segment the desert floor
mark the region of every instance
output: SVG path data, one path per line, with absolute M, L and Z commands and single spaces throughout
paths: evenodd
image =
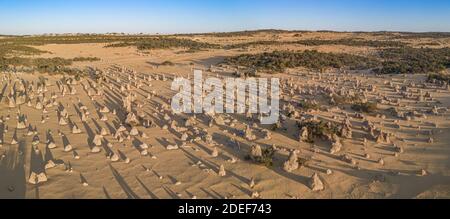
M 433 99 L 420 102 L 400 97 L 387 82 L 400 86 L 425 83 L 425 75 L 395 75 L 377 76 L 360 72 L 352 72 L 348 74 L 332 73 L 323 73 L 321 78 L 302 69 L 292 69 L 289 74 L 263 75 L 269 77 L 277 77 L 307 89 L 319 85 L 350 87 L 347 82 L 361 81 L 362 85 L 375 85 L 378 89 L 367 97 L 372 100 L 383 96 L 400 99 L 400 109 L 427 113 L 438 100 L 441 112 L 437 115 L 427 114 L 426 118 L 418 117 L 410 121 L 397 120 L 390 115 L 383 117 L 368 114 L 367 119 L 387 132 L 395 134 L 390 143 L 380 143 L 370 140 L 364 145 L 364 132 L 361 119 L 350 116 L 354 138 L 343 140 L 343 149 L 337 154 L 329 154 L 329 145 L 319 142 L 311 144 L 298 141 L 298 130 L 293 119 L 286 119 L 285 124 L 286 130 L 271 131 L 271 139 L 264 139 L 262 130 L 271 128 L 257 123 L 257 127 L 243 115 L 222 115 L 226 125 L 208 125 L 208 118 L 204 115 L 196 115 L 198 134 L 189 128 L 189 138 L 201 137 L 200 141 L 187 142 L 183 148 L 180 132 L 173 130 L 164 117 L 167 113 L 181 128 L 189 115 L 171 115 L 163 106 L 170 106 L 168 100 L 175 94 L 170 88 L 173 75 L 187 77 L 192 73 L 192 62 L 196 68 L 208 69 L 228 56 L 240 54 L 241 51 L 214 50 L 191 53 L 179 53 L 175 50 L 158 50 L 140 54 L 135 48 L 104 48 L 104 44 L 78 44 L 74 45 L 47 45 L 36 47 L 52 53 L 41 56 L 70 58 L 85 56 L 99 57 L 102 61 L 77 63 L 77 67 L 91 66 L 109 72 L 110 84 L 93 86 L 93 80 L 86 78 L 72 87 L 78 91 L 73 95 L 67 93 L 63 96 L 56 83 L 63 77 L 45 75 L 49 80 L 47 99 L 53 91 L 57 96 L 55 100 L 67 110 L 70 120 L 82 130 L 82 134 L 72 134 L 71 124 L 59 125 L 57 107 L 48 108 L 48 119 L 42 124 L 42 110 L 34 107 L 35 99 L 30 107 L 25 104 L 20 107 L 20 112 L 27 116 L 28 123 L 35 127 L 41 142 L 38 146 L 45 162 L 52 158 L 58 166 L 45 170 L 48 182 L 35 185 L 28 183 L 31 170 L 36 168 L 31 144 L 34 134 L 27 135 L 28 129 L 17 130 L 18 145 L 10 145 L 16 128 L 18 108 L 9 108 L 4 99 L 10 90 L 9 78 L 18 84 L 17 79 L 37 82 L 40 75 L 19 73 L 9 76 L 3 75 L 0 115 L 4 118 L 3 130 L 8 126 L 8 132 L 2 134 L 3 143 L 0 149 L 0 198 L 48 199 L 59 198 L 87 199 L 120 198 L 241 198 L 248 199 L 257 191 L 261 198 L 273 198 L 278 199 L 303 198 L 450 198 L 450 90 L 430 87 L 417 88 L 432 95 Z M 136 93 L 141 106 L 135 108 L 153 120 L 156 126 L 148 128 L 137 127 L 140 133 L 145 133 L 149 138 L 139 135 L 119 142 L 109 134 L 104 137 L 113 147 L 103 145 L 101 153 L 92 153 L 92 139 L 103 127 L 109 133 L 114 133 L 125 116 L 121 111 L 123 95 L 120 91 L 120 86 L 129 81 L 128 73 L 117 72 L 113 65 L 135 70 L 138 79 L 143 81 L 143 86 L 138 89 L 132 86 L 130 92 Z M 279 149 L 276 154 L 272 168 L 244 160 L 254 142 L 263 146 L 276 145 Z M 325 111 L 312 111 L 304 113 L 329 121 L 343 122 L 347 114 L 355 113 L 348 107 L 335 107 Z M 298 47 L 294 49 L 316 49 L 329 52 L 368 53 L 371 49 L 342 46 L 321 46 L 317 47 Z M 283 171 L 283 165 L 292 149 L 300 150 L 299 157 L 305 161 L 302 167 L 291 172 Z M 318 174 L 326 189 L 319 192 L 312 191 L 309 186 L 310 179 L 314 172 Z M 245 128 L 245 124 L 250 125 L 257 139 L 250 142 L 240 134 Z M 87 122 L 80 121 L 79 102 L 85 105 L 90 113 Z M 50 150 L 45 147 L 49 129 L 57 147 Z M 228 77 L 230 72 L 225 71 L 204 72 L 213 76 Z M 168 80 L 143 80 L 145 76 L 166 75 Z M 117 114 L 98 112 L 102 106 L 118 110 Z M 204 141 L 205 131 L 213 136 L 214 146 Z M 148 144 L 148 155 L 143 156 L 139 147 L 143 143 Z M 306 94 L 294 94 L 291 99 L 315 98 Z M 108 158 L 111 152 L 120 156 L 119 161 L 113 162 Z M 173 61 L 174 66 L 156 66 L 167 60 Z M 220 165 L 225 166 L 226 176 L 218 176 Z M 64 153 L 63 148 L 69 142 L 74 151 Z M 167 150 L 167 145 L 180 145 L 179 150 Z M 401 146 L 404 151 L 397 154 L 393 145 Z M 351 156 L 353 163 L 343 160 L 341 155 Z M 93 90 L 103 90 L 103 95 L 97 96 Z M 219 151 L 219 156 L 212 156 L 215 147 Z M 229 122 L 234 119 L 238 121 L 232 128 Z M 381 104 L 380 109 L 386 109 L 391 106 Z M 260 52 L 263 48 L 254 48 L 252 52 Z M 105 122 L 100 119 L 103 114 L 108 118 Z M 79 159 L 75 159 L 74 153 L 79 155 Z M 203 39 L 213 42 L 217 39 Z M 255 185 L 250 187 L 253 178 Z M 432 137 L 433 143 L 427 142 Z

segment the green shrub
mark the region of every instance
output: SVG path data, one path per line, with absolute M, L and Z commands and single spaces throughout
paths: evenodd
M 67 74 L 74 75 L 84 73 L 80 70 L 75 68 L 69 68 L 69 66 L 73 64 L 73 59 L 66 59 L 57 57 L 55 58 L 34 58 L 36 59 L 28 58 L 16 57 L 8 58 L 0 57 L 0 69 L 4 71 L 14 68 L 22 67 L 26 68 L 28 72 L 36 71 L 41 73 L 58 74 Z M 80 60 L 82 59 L 87 60 L 91 60 L 91 58 L 77 58 Z
M 159 65 L 166 66 L 174 66 L 174 63 L 170 61 L 165 61 L 163 62 Z
M 382 64 L 381 68 L 376 71 L 377 73 L 386 74 L 407 74 L 420 73 L 439 72 L 446 69 L 446 68 L 450 67 L 450 48 L 433 49 L 431 48 L 416 48 L 407 47 L 403 48 L 386 49 L 379 52 L 379 57 L 384 60 Z
M 377 109 L 377 104 L 375 103 L 369 102 L 365 102 L 367 103 L 360 103 L 354 104 L 352 105 L 352 109 L 359 112 L 372 113 L 376 111 Z
M 317 110 L 319 109 L 319 105 L 315 103 L 310 102 L 312 101 L 306 101 L 302 100 L 298 102 L 298 106 L 304 110 Z
M 321 52 L 306 50 L 308 51 L 300 52 L 277 51 L 270 53 L 264 53 L 252 55 L 247 54 L 226 58 L 223 64 L 242 66 L 274 72 L 281 72 L 287 69 L 287 68 L 302 67 L 313 69 L 321 70 L 325 68 L 340 68 L 347 67 L 351 69 L 363 69 L 374 68 L 379 64 L 377 60 L 365 57 L 346 54 L 322 53 Z
M 275 34 L 284 33 L 288 33 L 292 31 L 281 30 L 273 29 L 262 29 L 260 30 L 240 31 L 230 32 L 210 33 L 205 33 L 200 35 L 219 37 L 250 37 L 260 33 Z
M 316 40 L 311 40 L 289 41 L 273 41 L 275 40 L 268 41 L 257 41 L 242 43 L 228 45 L 223 48 L 228 49 L 246 48 L 254 46 L 265 46 L 288 45 L 301 45 L 312 46 L 333 45 L 340 45 L 360 47 L 373 47 L 377 48 L 386 47 L 404 47 L 408 45 L 402 42 L 396 41 L 388 41 L 366 40 L 349 39 L 329 40 Z
M 136 49 L 143 50 L 159 49 L 180 48 L 186 48 L 192 51 L 203 49 L 220 48 L 218 45 L 195 41 L 187 39 L 181 39 L 169 37 L 156 37 L 152 38 L 148 38 L 135 41 L 130 41 L 118 43 L 111 44 L 106 47 L 123 47 L 134 46 L 138 48 Z
M 403 47 L 407 46 L 407 44 L 402 42 L 396 41 L 390 41 L 368 40 L 346 39 L 340 39 L 336 40 L 304 40 L 295 42 L 295 43 L 310 46 L 332 45 L 343 45 L 347 46 L 366 47 L 373 47 L 377 48 L 384 47 Z
M 101 59 L 97 57 L 77 57 L 73 59 L 72 60 L 72 61 L 77 62 L 91 62 L 100 61 Z
M 11 37 L 0 39 L 0 44 L 7 43 L 17 45 L 35 45 L 58 44 L 72 44 L 95 43 L 102 43 L 125 42 L 134 42 L 147 39 L 155 38 L 155 36 L 145 35 L 99 35 L 95 34 L 93 35 L 86 34 L 82 35 L 60 36 L 19 36 Z
M 0 57 L 5 57 L 9 55 L 39 55 L 47 52 L 29 46 L 21 45 L 17 45 L 9 43 L 3 43 L 5 44 L 0 43 Z
M 297 126 L 298 126 L 300 130 L 306 127 L 308 131 L 309 136 L 308 137 L 308 142 L 314 142 L 314 138 L 326 138 L 324 137 L 335 135 L 340 136 L 340 130 L 339 126 L 333 123 L 327 123 L 323 121 L 313 120 L 309 120 L 301 122 L 297 122 Z
M 417 39 L 426 38 L 437 39 L 450 38 L 450 33 L 444 32 L 425 32 L 421 33 L 405 32 L 401 32 L 401 35 L 393 37 L 395 39 Z
M 450 84 L 450 76 L 449 74 L 445 74 L 439 73 L 441 74 L 431 73 L 433 74 L 429 74 L 428 77 L 427 81 L 430 82 L 432 82 L 434 80 L 442 82 L 446 82 L 446 83 Z
M 262 150 L 262 157 L 258 157 L 254 158 L 254 160 L 255 162 L 266 166 L 267 167 L 272 167 L 273 165 L 273 158 L 275 154 L 275 151 L 273 147 L 268 147 L 263 149 Z M 247 160 L 252 160 L 251 156 L 249 155 L 248 155 L 244 158 Z
M 352 96 L 344 95 L 333 94 L 332 98 L 334 99 L 334 105 L 338 105 L 351 104 L 355 102 L 361 101 L 360 100 L 360 98 L 356 96 Z M 331 102 L 331 97 L 330 100 Z

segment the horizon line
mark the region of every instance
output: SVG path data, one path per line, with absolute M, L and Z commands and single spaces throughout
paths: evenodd
M 323 32 L 346 33 L 401 33 L 399 34 L 406 33 L 420 34 L 427 33 L 435 33 L 450 34 L 450 31 L 420 31 L 388 30 L 374 30 L 370 31 L 364 30 L 346 30 L 320 29 L 313 30 L 311 29 L 295 29 L 274 29 L 270 28 L 266 29 L 264 28 L 262 29 L 250 29 L 227 31 L 222 31 L 200 32 L 176 32 L 164 33 L 156 32 L 152 33 L 148 32 L 120 32 L 115 31 L 111 32 L 63 32 L 60 33 L 56 32 L 41 33 L 23 34 L 4 34 L 0 33 L 0 36 L 7 37 L 32 36 L 57 35 L 140 35 L 147 36 L 158 35 L 162 36 L 181 35 L 199 35 L 210 34 L 231 33 L 254 32 L 267 32 L 271 31 L 290 32 L 294 33 L 297 32 Z

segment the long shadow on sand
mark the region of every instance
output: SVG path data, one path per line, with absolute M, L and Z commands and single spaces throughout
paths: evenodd
M 135 193 L 134 192 L 117 170 L 110 164 L 111 165 L 109 165 L 114 177 L 121 187 L 125 193 L 127 195 L 128 199 L 140 199 L 140 197 Z
M 26 184 L 25 167 L 24 156 L 20 155 L 19 151 L 21 147 L 17 148 L 13 146 L 9 146 L 11 147 L 5 152 L 6 158 L 0 158 L 0 188 L 4 188 L 0 190 L 0 199 L 24 199 L 26 196 Z M 19 142 L 19 145 L 23 145 L 25 148 L 25 142 Z
M 136 179 L 138 182 L 144 189 L 150 197 L 152 199 L 158 199 L 158 197 L 148 189 L 148 188 L 136 175 Z

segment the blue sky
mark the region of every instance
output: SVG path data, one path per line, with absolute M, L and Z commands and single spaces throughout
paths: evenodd
M 359 31 L 377 31 L 382 30 L 395 31 L 413 31 L 417 32 L 432 31 L 450 32 L 450 0 L 444 0 L 146 0 L 108 0 L 0 0 L 0 34 L 25 34 L 82 32 L 87 33 L 123 32 L 132 33 L 175 33 L 198 32 L 214 32 L 272 28 L 277 29 Z

